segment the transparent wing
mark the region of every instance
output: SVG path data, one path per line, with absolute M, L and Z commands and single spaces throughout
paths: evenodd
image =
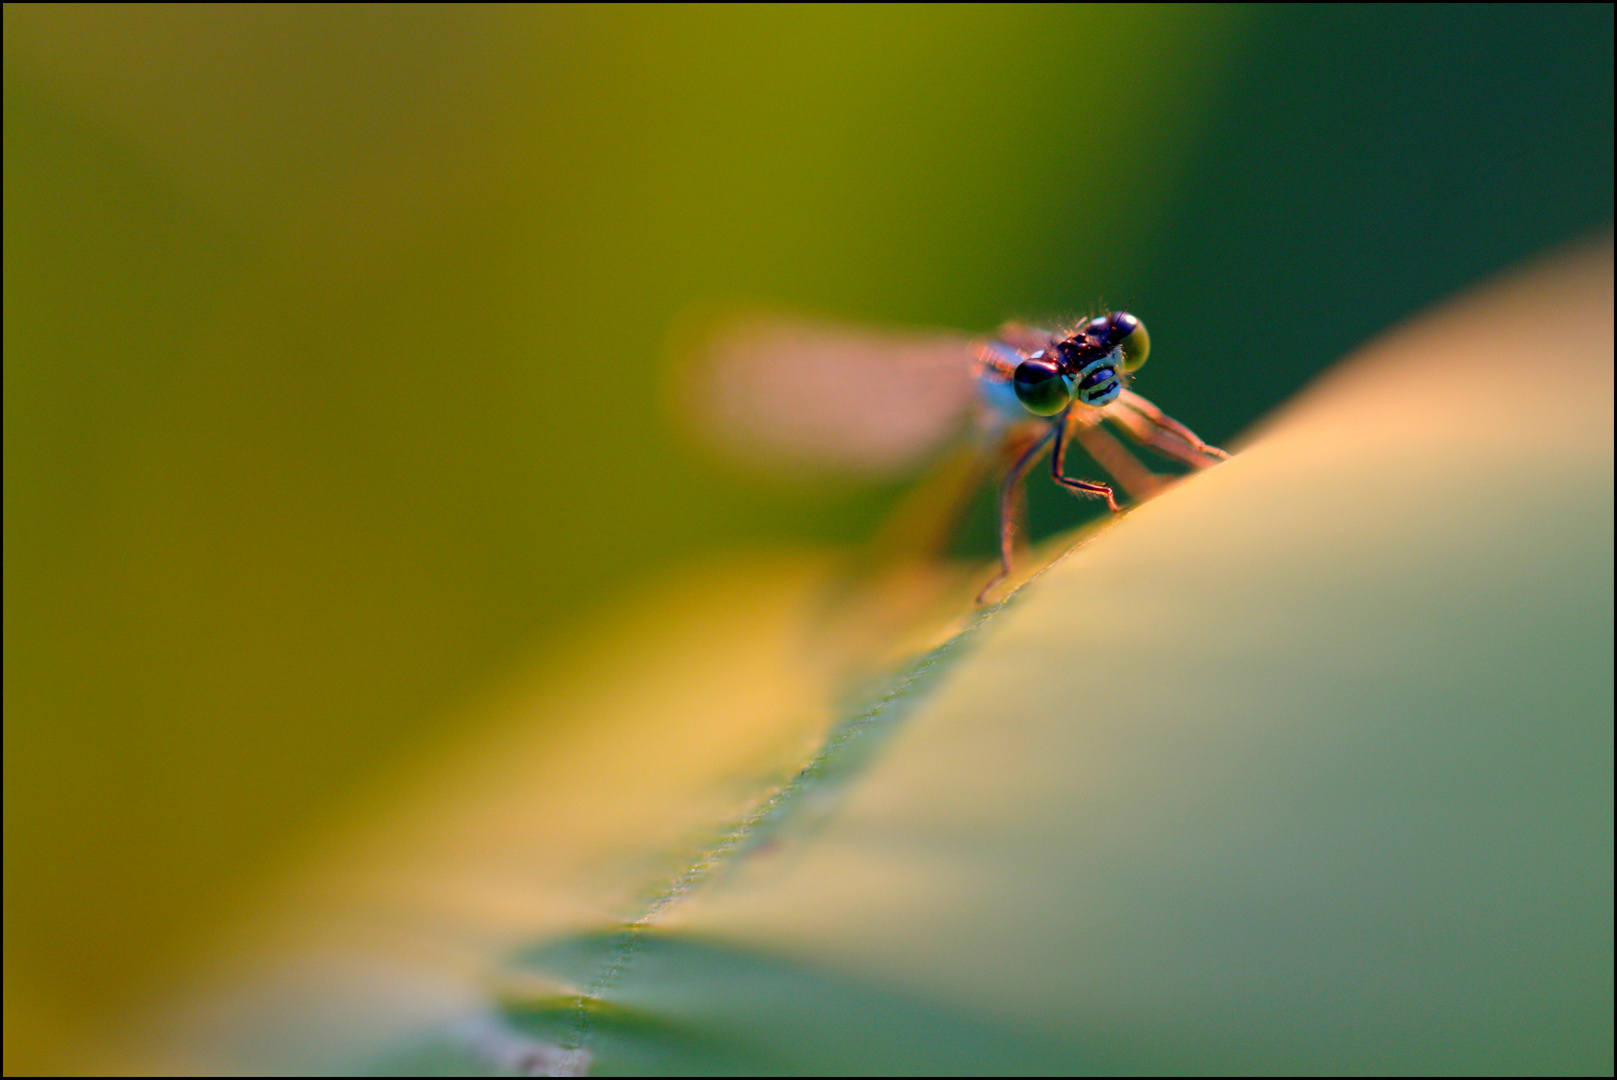
M 1024 353 L 1031 354 L 1046 348 L 1053 340 L 1060 336 L 1052 331 L 1038 328 L 1016 321 L 1004 323 L 996 332 L 994 338 Z
M 699 439 L 748 470 L 873 478 L 906 473 L 937 452 L 966 427 L 976 398 L 973 370 L 978 344 L 963 336 L 936 332 L 871 330 L 832 322 L 752 312 L 708 321 L 684 349 L 676 406 Z

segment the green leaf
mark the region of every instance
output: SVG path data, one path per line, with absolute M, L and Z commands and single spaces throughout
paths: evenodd
M 263 1006 L 264 964 L 211 1003 L 243 1023 L 391 1071 L 800 1072 L 1608 1072 L 1611 1066 L 1612 426 L 1610 242 L 1517 275 L 1394 333 L 1305 393 L 1231 460 L 1127 514 L 855 706 L 829 710 L 838 682 L 832 626 L 881 625 L 881 589 L 841 622 L 813 616 L 814 574 L 789 558 L 745 563 L 612 621 L 618 684 L 581 659 L 579 684 L 521 707 L 601 710 L 601 723 L 572 747 L 468 754 L 432 813 L 392 822 L 390 850 L 371 837 L 304 911 L 296 947 L 277 950 L 281 983 L 331 1022 L 324 1038 Z M 310 977 L 310 957 L 331 959 L 334 941 L 349 948 L 348 981 Z M 389 928 L 408 945 L 354 949 L 360 924 Z M 398 1008 L 401 970 L 436 990 Z

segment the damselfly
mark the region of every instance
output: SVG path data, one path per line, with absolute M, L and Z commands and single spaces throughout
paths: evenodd
M 1112 483 L 1066 476 L 1067 447 L 1076 440 L 1130 498 L 1138 502 L 1156 493 L 1168 479 L 1151 471 L 1106 429 L 1109 425 L 1137 443 L 1197 470 L 1228 456 L 1129 388 L 1128 382 L 1148 358 L 1151 343 L 1144 323 L 1128 312 L 1112 312 L 1053 333 L 1010 322 L 986 342 L 945 334 L 863 332 L 833 325 L 757 316 L 732 320 L 707 339 L 686 406 L 703 415 L 703 428 L 736 453 L 775 468 L 808 467 L 848 472 L 901 471 L 938 449 L 954 432 L 969 431 L 977 462 L 998 473 L 999 571 L 978 593 L 979 603 L 1010 573 L 1024 509 L 1023 480 L 1047 453 L 1052 480 L 1077 495 L 1102 499 L 1113 512 L 1121 510 Z

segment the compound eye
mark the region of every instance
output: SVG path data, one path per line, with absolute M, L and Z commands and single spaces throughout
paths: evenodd
M 1119 366 L 1122 371 L 1132 373 L 1142 367 L 1148 358 L 1150 350 L 1150 340 L 1145 326 L 1138 318 L 1126 312 L 1118 312 L 1111 317 L 1110 343 L 1122 348 L 1122 359 Z
M 1019 364 L 1012 378 L 1016 396 L 1029 411 L 1040 416 L 1049 416 L 1060 412 L 1069 405 L 1073 392 L 1073 383 L 1055 364 L 1044 360 L 1028 360 Z

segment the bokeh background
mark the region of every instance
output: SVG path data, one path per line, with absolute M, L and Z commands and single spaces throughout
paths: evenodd
M 74 1035 L 165 984 L 238 900 L 242 883 L 346 809 L 367 778 L 462 735 L 459 704 L 519 659 L 558 644 L 599 604 L 688 559 L 769 542 L 849 543 L 866 533 L 892 491 L 759 491 L 686 448 L 674 419 L 658 414 L 672 324 L 694 306 L 741 301 L 881 323 L 988 329 L 1002 319 L 1127 306 L 1148 318 L 1156 350 L 1144 391 L 1214 441 L 1230 439 L 1358 342 L 1455 289 L 1561 241 L 1609 227 L 1612 210 L 1612 12 L 1609 6 L 838 9 L 8 6 L 5 10 L 5 988 L 7 1065 L 71 1067 Z M 1532 326 L 1505 326 L 1535 365 Z M 1070 507 L 1053 500 L 1034 511 L 1051 528 Z

